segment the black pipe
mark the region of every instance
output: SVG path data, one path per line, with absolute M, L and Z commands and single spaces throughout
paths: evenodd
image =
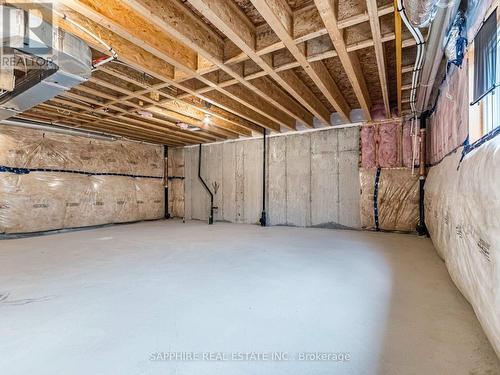
M 427 120 L 431 113 L 430 111 L 426 111 L 421 114 L 420 119 L 420 141 L 419 176 L 419 222 L 417 226 L 417 231 L 420 236 L 428 236 L 428 231 L 425 222 L 425 193 L 426 171 L 426 136 Z
M 262 208 L 262 212 L 261 216 L 260 221 L 261 226 L 265 226 L 267 225 L 266 204 L 266 146 L 266 135 L 267 131 L 264 127 L 263 130 L 263 187 Z
M 164 183 L 164 199 L 165 197 L 164 206 L 164 214 L 166 219 L 170 219 L 170 214 L 168 211 L 168 203 L 169 198 L 168 191 L 168 146 L 164 144 L 164 172 L 165 176 Z
M 199 144 L 199 150 L 198 177 L 204 187 L 208 193 L 210 197 L 210 210 L 208 224 L 213 224 L 213 217 L 214 209 L 216 208 L 213 203 L 214 199 L 213 194 L 203 179 L 201 175 L 201 168 L 202 150 L 202 146 L 203 145 Z

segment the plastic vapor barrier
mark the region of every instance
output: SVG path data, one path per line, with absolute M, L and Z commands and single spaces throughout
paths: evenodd
M 362 126 L 360 133 L 361 155 L 361 167 L 366 168 L 380 167 L 385 168 L 412 167 L 414 140 L 412 136 L 411 125 L 409 122 L 403 123 L 399 120 L 390 121 L 370 123 Z M 414 164 L 418 165 L 418 148 L 415 157 Z
M 418 222 L 419 214 L 419 190 L 418 175 L 411 175 L 411 169 L 403 168 L 386 169 L 368 168 L 360 168 L 361 198 L 360 206 L 361 214 L 361 224 L 363 229 L 376 229 L 394 231 L 415 231 Z
M 426 223 L 433 242 L 439 254 L 445 261 L 451 276 L 457 286 L 472 305 L 478 318 L 497 353 L 500 357 L 500 194 L 499 186 L 500 176 L 500 137 L 496 137 L 466 155 L 459 167 L 461 149 L 443 159 L 438 165 L 431 168 L 427 179 L 425 197 Z
M 162 148 L 158 146 L 127 141 L 107 141 L 21 128 L 0 126 L 0 233 L 24 233 L 162 218 L 164 214 L 163 165 Z
M 437 109 L 429 119 L 427 137 L 427 152 L 430 158 L 430 164 L 437 164 L 442 158 L 463 144 L 467 137 L 468 133 L 469 106 L 468 91 L 467 63 L 465 60 L 461 68 L 452 67 L 453 71 L 449 75 L 440 88 L 441 92 L 437 102 Z

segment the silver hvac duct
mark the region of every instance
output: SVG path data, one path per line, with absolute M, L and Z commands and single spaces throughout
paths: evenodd
M 408 18 L 412 25 L 418 28 L 423 28 L 429 26 L 433 19 L 436 13 L 439 0 L 403 0 L 403 5 L 405 9 Z
M 80 39 L 57 28 L 31 14 L 20 9 L 0 4 L 0 15 L 2 22 L 0 29 L 1 51 L 2 58 L 0 67 L 3 81 L 10 81 L 10 85 L 0 88 L 0 120 L 12 117 L 54 97 L 90 79 L 92 62 L 91 51 L 87 44 Z
M 103 140 L 114 141 L 123 137 L 110 135 L 110 134 L 95 132 L 87 130 L 71 128 L 61 124 L 55 123 L 50 123 L 32 120 L 28 121 L 20 119 L 14 119 L 0 120 L 0 127 L 3 125 L 46 131 L 68 135 L 79 136 L 96 139 Z
M 421 113 L 427 110 L 428 103 L 436 81 L 436 77 L 444 55 L 445 49 L 444 41 L 457 13 L 460 1 L 455 0 L 446 0 L 439 2 L 437 8 L 437 12 L 434 20 L 432 23 L 427 43 L 427 49 L 425 57 L 425 61 L 421 73 L 421 78 L 415 107 L 417 112 Z

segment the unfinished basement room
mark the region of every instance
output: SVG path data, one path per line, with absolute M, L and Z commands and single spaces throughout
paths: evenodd
M 0 375 L 500 375 L 500 0 L 0 0 Z

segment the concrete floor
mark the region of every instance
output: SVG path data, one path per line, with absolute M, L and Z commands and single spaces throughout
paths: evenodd
M 500 365 L 471 308 L 452 283 L 442 262 L 435 252 L 430 241 L 410 235 L 281 227 L 261 228 L 257 226 L 218 223 L 212 226 L 199 222 L 158 221 L 0 242 L 0 367 L 1 374 L 171 374 L 216 375 L 261 374 L 399 374 L 500 374 Z M 197 361 L 167 361 L 167 352 L 180 352 L 201 356 Z M 303 352 L 330 352 L 330 360 L 298 360 Z M 251 359 L 279 352 L 287 360 L 239 360 L 252 351 Z M 235 356 L 232 361 L 202 360 L 208 352 L 214 359 Z M 345 361 L 333 361 L 335 353 L 344 353 Z

